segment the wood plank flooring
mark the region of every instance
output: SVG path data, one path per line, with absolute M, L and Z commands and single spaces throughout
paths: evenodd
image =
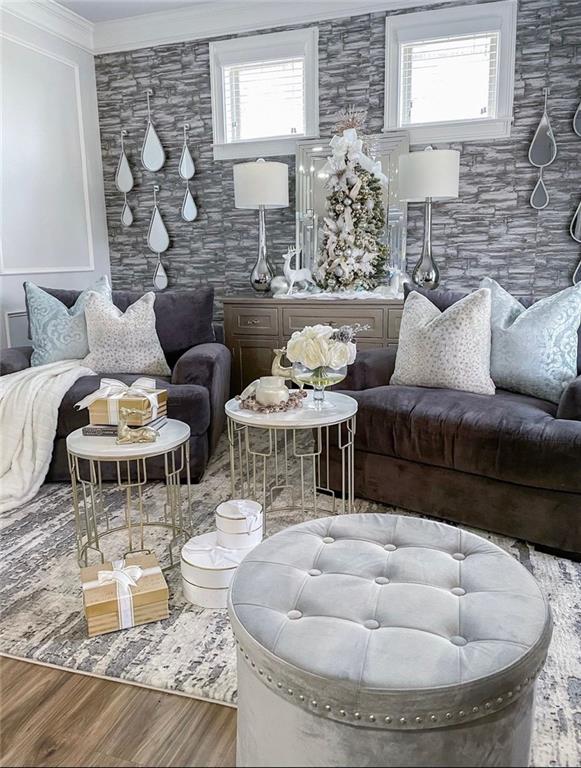
M 236 710 L 175 695 L 45 667 L 24 661 L 0 658 L 0 766 L 68 766 L 109 768 L 191 766 L 235 766 Z

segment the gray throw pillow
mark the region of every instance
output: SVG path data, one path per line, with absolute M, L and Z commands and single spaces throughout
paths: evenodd
M 128 307 L 125 313 L 96 293 L 90 293 L 85 306 L 89 347 L 89 352 L 83 364 L 98 373 L 129 373 L 165 376 L 170 374 L 170 370 L 161 347 L 156 330 L 156 319 L 154 311 L 155 293 L 149 292 Z
M 393 384 L 462 390 L 481 394 L 494 394 L 495 387 L 490 375 L 490 323 L 491 301 L 489 290 L 481 289 L 458 301 L 442 312 L 420 293 L 414 292 L 409 295 L 404 305 L 394 373 L 389 383 Z
M 497 387 L 533 396 L 558 403 L 564 387 L 577 375 L 578 332 L 581 321 L 581 285 L 572 286 L 544 299 L 539 300 L 527 308 L 491 278 L 482 278 L 480 286 L 491 291 L 492 307 L 491 321 L 492 331 L 491 374 Z
M 111 303 L 111 290 L 107 276 L 103 276 L 92 286 L 81 292 L 72 307 L 69 308 L 57 298 L 35 284 L 27 281 L 24 285 L 33 351 L 31 358 L 31 365 L 36 366 L 64 360 L 84 358 L 89 351 L 85 315 L 85 307 L 90 291 L 100 294 L 107 303 Z

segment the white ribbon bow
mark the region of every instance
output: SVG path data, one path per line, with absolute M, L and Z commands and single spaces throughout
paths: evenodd
M 230 563 L 235 565 L 239 565 L 239 560 L 230 553 L 232 551 L 219 545 L 210 545 L 190 546 L 188 545 L 186 549 L 186 553 L 204 553 L 209 554 L 210 563 L 217 568 L 225 563 Z
M 117 597 L 119 609 L 120 629 L 131 628 L 134 624 L 133 597 L 130 587 L 137 587 L 137 583 L 144 573 L 141 567 L 135 565 L 125 566 L 125 560 L 117 560 L 112 562 L 113 570 L 105 570 L 97 572 L 97 580 L 100 586 L 109 583 L 116 583 Z
M 152 420 L 157 417 L 158 404 L 157 400 L 155 379 L 144 377 L 140 377 L 131 384 L 126 384 L 116 379 L 102 378 L 100 382 L 100 388 L 75 404 L 75 408 L 80 409 L 86 408 L 99 399 L 107 399 L 109 414 L 111 423 L 117 423 L 118 417 L 119 400 L 127 397 L 142 397 L 147 399 L 152 409 Z

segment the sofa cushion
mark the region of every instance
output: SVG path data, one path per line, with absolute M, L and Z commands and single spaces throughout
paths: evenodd
M 498 389 L 495 395 L 488 396 L 450 390 L 389 385 L 358 392 L 349 392 L 358 402 L 356 449 L 475 474 L 524 485 L 564 491 L 581 492 L 581 423 L 555 419 L 556 404 Z
M 214 288 L 205 286 L 195 289 L 187 290 L 165 291 L 157 293 L 154 307 L 157 333 L 168 364 L 172 367 L 180 356 L 191 347 L 203 343 L 211 342 L 215 340 L 212 322 L 213 314 Z M 112 301 L 123 312 L 143 295 L 144 291 L 113 290 Z M 79 296 L 80 291 L 44 288 L 46 292 L 56 297 L 67 307 L 71 307 Z
M 423 386 L 462 390 L 483 394 L 494 394 L 495 388 L 490 375 L 490 337 L 491 299 L 490 290 L 479 290 L 466 296 L 442 312 L 427 298 L 418 293 L 411 294 L 404 306 L 394 373 L 391 379 L 392 384 Z
M 154 309 L 156 297 L 154 292 L 147 292 L 124 312 L 95 293 L 91 293 L 87 299 L 85 312 L 86 316 L 89 351 L 83 362 L 85 366 L 98 373 L 114 374 L 122 371 L 154 375 L 170 375 L 171 371 L 167 363 L 156 332 L 156 320 Z
M 404 293 L 405 299 L 414 291 L 419 293 L 430 299 L 431 302 L 442 311 L 468 294 L 466 291 L 459 291 L 439 289 L 433 290 L 424 289 L 408 283 L 404 285 Z M 577 373 L 581 375 L 581 324 L 577 333 Z M 518 298 L 523 307 L 528 308 L 534 303 L 533 299 L 529 297 Z
M 169 377 L 158 377 L 154 378 L 160 388 L 166 388 L 168 392 L 168 401 L 167 405 L 168 417 L 180 420 L 188 424 L 193 435 L 201 435 L 206 433 L 210 424 L 210 400 L 208 390 L 204 387 L 196 385 L 174 385 L 169 382 Z M 87 409 L 79 410 L 75 409 L 74 405 L 86 396 L 99 388 L 101 376 L 86 376 L 77 380 L 62 400 L 59 410 L 57 429 L 57 437 L 65 437 L 71 432 L 89 423 L 89 413 Z M 129 384 L 136 380 L 140 376 L 131 374 L 115 374 L 115 378 Z

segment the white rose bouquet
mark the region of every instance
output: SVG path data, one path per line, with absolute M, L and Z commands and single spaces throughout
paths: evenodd
M 305 326 L 307 327 L 293 333 L 287 345 L 286 355 L 292 363 L 299 363 L 309 369 L 329 368 L 336 370 L 353 363 L 356 357 L 355 334 L 362 328 L 346 326 L 336 329 L 328 325 Z

